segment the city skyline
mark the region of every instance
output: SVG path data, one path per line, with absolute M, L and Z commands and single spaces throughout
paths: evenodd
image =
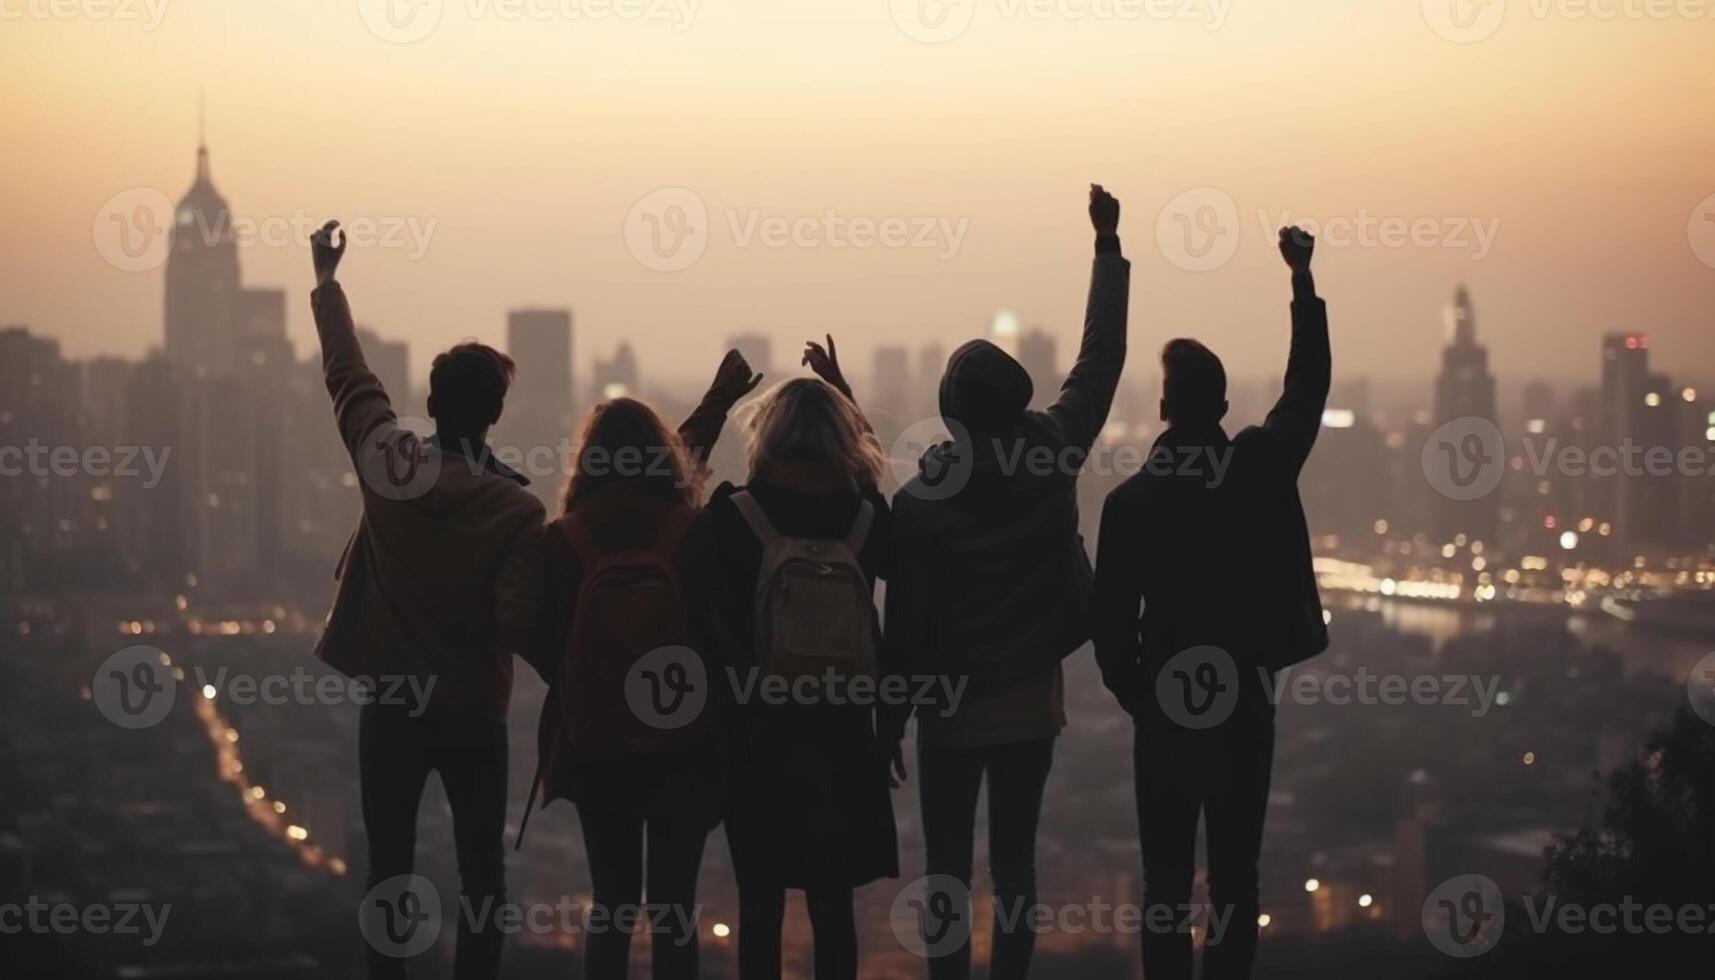
M 533 305 L 576 309 L 590 353 L 628 339 L 659 376 L 694 376 L 714 337 L 755 328 L 783 343 L 830 330 L 852 337 L 851 352 L 922 336 L 952 348 L 1005 307 L 1072 343 L 1084 236 L 1075 204 L 1091 179 L 1123 191 L 1147 337 L 1193 334 L 1230 353 L 1233 376 L 1268 375 L 1286 341 L 1270 324 L 1285 298 L 1271 282 L 1270 226 L 1285 218 L 1313 223 L 1405 222 L 1407 246 L 1338 245 L 1324 229 L 1325 278 L 1344 298 L 1335 328 L 1340 372 L 1396 380 L 1436 355 L 1441 300 L 1461 280 L 1482 298 L 1500 378 L 1581 378 L 1584 344 L 1614 330 L 1650 333 L 1691 371 L 1715 376 L 1715 352 L 1699 342 L 1715 292 L 1715 252 L 1702 247 L 1715 142 L 1682 94 L 1708 88 L 1704 24 L 1518 13 L 1484 41 L 1463 46 L 1438 35 L 1417 5 L 1237 4 L 1219 26 L 1148 18 L 1111 24 L 983 13 L 961 38 L 924 45 L 894 22 L 885 5 L 841 0 L 839 44 L 784 4 L 746 15 L 707 4 L 685 30 L 652 21 L 520 22 L 451 8 L 431 35 L 410 44 L 375 37 L 351 4 L 252 4 L 242 25 L 209 0 L 183 0 L 150 32 L 22 18 L 0 40 L 17 80 L 0 131 L 9 144 L 53 148 L 0 160 L 0 175 L 21 194 L 0 260 L 0 318 L 63 338 L 68 354 L 139 356 L 158 336 L 159 279 L 105 263 L 91 233 L 114 197 L 145 188 L 175 201 L 189 181 L 200 87 L 208 86 L 208 134 L 224 189 L 244 219 L 402 222 L 400 245 L 353 253 L 348 274 L 369 286 L 359 315 L 390 337 L 410 339 L 419 382 L 430 354 L 466 336 L 497 337 L 506 310 Z M 768 224 L 831 212 L 837 217 L 968 222 L 953 258 L 934 248 L 770 247 Z M 647 267 L 628 246 L 634 210 L 659 191 L 687 188 L 706 210 L 708 247 L 695 264 L 671 273 Z M 1187 271 L 1164 253 L 1158 232 L 1230 200 L 1237 242 L 1232 258 L 1208 272 Z M 249 281 L 287 291 L 287 335 L 309 346 L 306 248 L 251 247 Z M 1059 65 L 1079 49 L 1078 84 L 1007 77 L 1006 64 Z M 304 52 L 326 52 L 353 74 L 351 85 L 304 70 Z M 1422 220 L 1468 245 L 1410 245 L 1410 223 Z M 613 81 L 603 100 L 510 98 L 512 91 L 574 93 Z M 506 67 L 463 83 L 435 74 L 447 62 Z M 1614 67 L 1600 79 L 1558 69 L 1564 58 Z M 790 94 L 820 85 L 829 94 L 823 111 Z M 1499 228 L 1481 260 L 1476 229 Z M 55 108 L 31 102 L 31 91 L 55 92 Z M 1086 146 L 1076 163 L 1054 147 Z

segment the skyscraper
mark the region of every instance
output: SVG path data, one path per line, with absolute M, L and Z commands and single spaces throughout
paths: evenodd
M 1489 368 L 1487 348 L 1478 343 L 1474 307 L 1468 290 L 1461 284 L 1446 315 L 1450 341 L 1443 349 L 1441 370 L 1436 380 L 1435 425 L 1440 426 L 1461 418 L 1482 419 L 1497 425 L 1496 382 Z M 1473 500 L 1461 501 L 1438 495 L 1435 499 L 1432 525 L 1439 541 L 1448 542 L 1463 534 L 1470 540 L 1496 544 L 1499 532 L 1500 494 L 1491 493 Z M 1479 461 L 1483 465 L 1502 465 L 1503 461 Z
M 1051 404 L 1058 395 L 1060 380 L 1057 376 L 1056 351 L 1056 342 L 1054 337 L 1040 327 L 1033 327 L 1020 334 L 1018 341 L 1017 358 L 1031 378 L 1033 387 L 1032 408 L 1040 410 Z
M 593 378 L 596 397 L 604 399 L 629 395 L 636 396 L 640 389 L 640 377 L 638 364 L 632 346 L 627 342 L 622 342 L 611 359 L 605 360 L 598 357 L 594 361 Z
M 230 369 L 235 361 L 240 320 L 240 270 L 229 205 L 211 182 L 208 147 L 199 138 L 195 180 L 174 210 L 165 287 L 165 352 L 168 359 L 183 369 L 188 377 L 212 377 Z
M 1607 485 L 1596 497 L 1613 514 L 1615 559 L 1625 560 L 1650 547 L 1671 546 L 1680 507 L 1681 482 L 1664 474 L 1651 474 L 1638 467 L 1626 467 L 1625 462 L 1634 452 L 1638 461 L 1652 447 L 1666 447 L 1673 452 L 1679 445 L 1680 412 L 1668 377 L 1649 371 L 1649 341 L 1647 335 L 1636 333 L 1614 333 L 1603 338 L 1600 437 L 1604 447 L 1619 454 L 1620 472 L 1604 477 L 1592 470 L 1592 475 Z
M 873 391 L 869 396 L 879 411 L 894 418 L 898 424 L 907 424 L 912 420 L 906 417 L 911 412 L 911 392 L 910 353 L 904 346 L 881 346 L 874 351 L 872 378 Z
M 523 470 L 532 481 L 531 488 L 545 503 L 552 502 L 565 461 L 559 451 L 563 441 L 570 439 L 573 414 L 572 342 L 572 312 L 564 309 L 526 309 L 508 313 L 508 351 L 518 365 L 518 373 L 502 414 L 501 428 L 509 445 L 502 450 L 523 455 L 502 460 Z

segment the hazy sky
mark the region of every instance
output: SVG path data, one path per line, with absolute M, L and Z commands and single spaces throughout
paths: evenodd
M 342 271 L 360 320 L 409 342 L 419 372 L 436 349 L 467 335 L 500 340 L 509 307 L 568 304 L 576 311 L 578 371 L 629 337 L 648 375 L 711 368 L 723 337 L 750 328 L 790 341 L 832 329 L 858 372 L 877 343 L 963 340 L 1007 307 L 1074 344 L 1088 273 L 1087 183 L 1101 181 L 1124 201 L 1123 236 L 1134 266 L 1131 338 L 1138 365 L 1170 334 L 1202 336 L 1242 375 L 1277 371 L 1286 347 L 1286 282 L 1267 230 L 1284 212 L 1327 227 L 1317 269 L 1332 308 L 1338 373 L 1412 377 L 1430 372 L 1444 335 L 1440 314 L 1457 281 L 1468 281 L 1499 374 L 1592 379 L 1603 330 L 1648 330 L 1659 361 L 1678 375 L 1715 376 L 1715 199 L 1715 3 L 1566 0 L 898 0 L 395 0 L 394 18 L 364 0 L 0 0 L 0 174 L 7 231 L 0 239 L 0 320 L 62 337 L 69 354 L 138 353 L 161 340 L 162 271 L 116 269 L 102 226 L 153 188 L 176 200 L 193 179 L 199 86 L 206 85 L 213 174 L 239 216 L 274 238 L 243 249 L 247 284 L 284 286 L 301 357 L 311 346 L 309 256 L 290 231 L 326 216 L 371 220 L 378 242 L 350 250 Z

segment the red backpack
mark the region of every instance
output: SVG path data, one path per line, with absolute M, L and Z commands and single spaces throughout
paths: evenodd
M 652 547 L 603 552 L 595 543 L 581 518 L 574 514 L 557 525 L 580 566 L 580 581 L 570 634 L 549 682 L 560 711 L 560 738 L 572 752 L 589 759 L 611 760 L 694 747 L 707 741 L 712 733 L 712 678 L 700 653 L 693 650 L 676 555 L 695 512 L 679 506 L 667 515 Z M 533 782 L 518 836 L 518 846 L 541 783 L 540 768 Z
M 676 556 L 694 512 L 677 507 L 668 514 L 652 547 L 604 552 L 597 547 L 582 520 L 575 516 L 561 523 L 561 529 L 582 570 L 571 633 L 556 670 L 564 733 L 574 750 L 589 757 L 614 757 L 673 750 L 696 745 L 706 739 L 709 678 L 705 664 L 693 648 Z

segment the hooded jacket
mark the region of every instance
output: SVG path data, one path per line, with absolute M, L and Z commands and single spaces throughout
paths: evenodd
M 1034 387 L 1023 366 L 988 341 L 970 341 L 951 354 L 940 387 L 940 410 L 954 438 L 922 455 L 919 474 L 894 496 L 895 560 L 887 598 L 888 641 L 894 661 L 913 674 L 932 673 L 968 678 L 965 711 L 981 713 L 981 701 L 997 697 L 1011 702 L 1022 686 L 1052 693 L 1058 715 L 1059 664 L 1089 637 L 1087 613 L 1091 583 L 1090 560 L 1080 533 L 1075 481 L 1083 462 L 1107 420 L 1125 358 L 1130 266 L 1114 242 L 1095 258 L 1080 352 L 1055 401 L 1044 411 L 1029 410 Z M 1057 733 L 1059 725 L 1018 735 Z M 902 731 L 905 718 L 897 712 L 892 725 Z M 1004 726 L 1006 711 L 996 711 L 996 723 Z

